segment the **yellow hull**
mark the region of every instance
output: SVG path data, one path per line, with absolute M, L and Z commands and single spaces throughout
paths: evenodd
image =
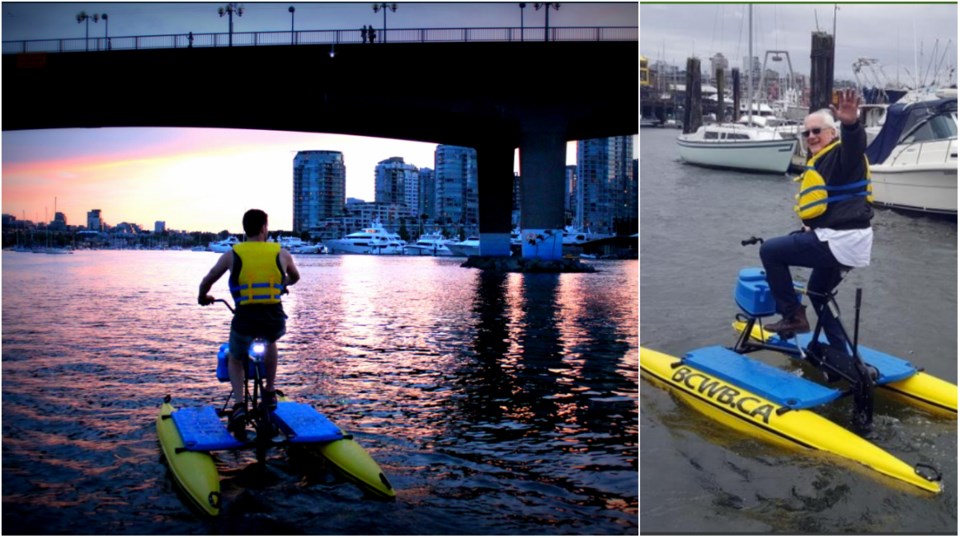
M 213 516 L 219 515 L 220 507 L 220 478 L 212 457 L 207 452 L 176 451 L 183 448 L 183 442 L 173 420 L 169 418 L 175 409 L 166 401 L 162 405 L 156 421 L 158 436 L 165 457 L 176 480 L 188 496 L 200 509 Z
M 343 439 L 321 444 L 315 449 L 342 474 L 349 480 L 365 491 L 382 498 L 395 499 L 396 493 L 389 481 L 379 466 L 365 450 L 344 431 L 340 429 Z M 290 401 L 287 397 L 280 395 L 280 401 Z
M 319 447 L 319 452 L 350 480 L 366 491 L 387 499 L 394 499 L 397 494 L 379 466 L 359 444 L 351 438 L 346 438 L 324 444 Z
M 919 371 L 908 379 L 877 386 L 892 393 L 903 400 L 940 415 L 957 417 L 958 395 L 958 389 L 956 385 Z M 766 342 L 776 335 L 763 330 L 760 324 L 755 324 L 751 332 L 751 338 L 760 342 Z M 737 334 L 741 334 L 747 324 L 742 321 L 734 321 L 733 327 Z
M 778 414 L 779 405 L 757 395 L 728 384 L 690 366 L 680 364 L 680 359 L 656 351 L 640 347 L 640 367 L 643 375 L 669 388 L 700 412 L 726 425 L 769 441 L 797 447 L 824 451 L 862 464 L 878 472 L 930 492 L 940 493 L 941 483 L 923 478 L 909 465 L 880 448 L 840 426 L 810 411 L 794 409 Z

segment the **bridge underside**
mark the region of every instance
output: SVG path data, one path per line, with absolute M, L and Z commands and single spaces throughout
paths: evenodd
M 277 46 L 3 55 L 2 130 L 92 127 L 205 127 L 335 133 L 475 147 L 478 152 L 482 253 L 508 256 L 514 149 L 520 147 L 524 229 L 562 229 L 565 141 L 633 134 L 638 132 L 638 51 L 636 42 L 519 43 L 361 44 L 336 46 L 332 58 L 330 45 Z

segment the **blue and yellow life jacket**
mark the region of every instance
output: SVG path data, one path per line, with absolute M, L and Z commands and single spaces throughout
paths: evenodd
M 815 163 L 841 142 L 837 141 L 825 147 L 807 161 L 803 174 L 794 180 L 801 182 L 800 191 L 796 196 L 797 202 L 793 209 L 803 221 L 822 216 L 827 210 L 828 204 L 858 197 L 865 197 L 868 202 L 873 203 L 870 167 L 864 155 L 866 177 L 862 180 L 841 185 L 827 185 L 821 174 L 816 170 Z
M 231 274 L 229 286 L 236 305 L 241 306 L 256 304 L 272 304 L 281 303 L 280 299 L 283 288 L 283 273 L 279 259 L 280 247 L 279 243 L 266 242 L 243 242 L 233 246 L 234 264 Z

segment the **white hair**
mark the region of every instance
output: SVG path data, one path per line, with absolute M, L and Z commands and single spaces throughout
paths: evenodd
M 812 113 L 807 116 L 808 119 L 812 117 L 817 117 L 821 118 L 824 127 L 830 128 L 839 134 L 839 126 L 831 110 L 827 108 L 823 108 Z

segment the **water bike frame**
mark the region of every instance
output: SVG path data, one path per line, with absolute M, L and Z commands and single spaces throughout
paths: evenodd
M 243 394 L 242 396 L 247 412 L 244 426 L 251 426 L 255 432 L 254 443 L 258 462 L 264 462 L 268 448 L 282 443 L 272 439 L 280 432 L 274 422 L 271 410 L 264 402 L 264 394 L 263 379 L 266 367 L 265 360 L 268 343 L 264 338 L 255 338 L 251 343 L 247 353 L 242 359 L 245 376 Z M 229 406 L 230 400 L 236 396 L 238 403 L 242 395 L 235 395 L 232 387 L 222 406 L 216 413 L 222 417 L 230 415 Z M 216 299 L 215 302 L 221 302 L 234 313 L 234 309 L 225 299 Z M 277 391 L 274 403 L 282 396 L 282 392 Z
M 735 291 L 736 302 L 742 313 L 737 313 L 737 321 L 745 322 L 745 328 L 740 334 L 733 350 L 741 355 L 761 350 L 769 350 L 799 356 L 817 368 L 830 382 L 844 380 L 849 387 L 841 393 L 841 397 L 854 396 L 853 423 L 855 429 L 865 432 L 872 428 L 874 400 L 873 391 L 876 384 L 877 370 L 866 364 L 858 351 L 859 330 L 862 299 L 862 288 L 856 288 L 854 332 L 851 340 L 840 319 L 840 311 L 835 299 L 840 284 L 851 268 L 841 267 L 840 281 L 831 291 L 824 293 L 813 292 L 794 282 L 797 292 L 809 295 L 818 319 L 809 343 L 804 349 L 797 334 L 781 335 L 781 342 L 792 341 L 791 345 L 769 343 L 765 337 L 760 341 L 751 337 L 756 325 L 763 334 L 763 317 L 776 313 L 770 306 L 773 297 L 765 296 L 764 300 L 754 301 L 742 292 L 745 287 L 744 280 L 763 278 L 759 293 L 770 292 L 763 273 L 746 275 L 749 269 L 742 270 Z M 847 349 L 846 353 L 835 351 L 819 340 L 826 315 L 835 320 Z M 764 242 L 762 238 L 752 237 L 741 242 L 742 247 Z

